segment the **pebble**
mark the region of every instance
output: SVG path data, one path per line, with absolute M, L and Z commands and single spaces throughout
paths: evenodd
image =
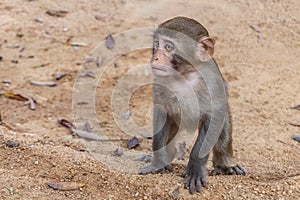
M 8 141 L 7 140 L 6 145 L 8 148 L 12 148 L 19 147 L 20 144 L 18 142 Z

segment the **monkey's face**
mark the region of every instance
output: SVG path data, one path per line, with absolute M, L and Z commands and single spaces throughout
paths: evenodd
M 153 74 L 157 76 L 170 76 L 174 74 L 177 70 L 179 66 L 179 63 L 173 58 L 175 58 L 176 48 L 174 41 L 166 37 L 159 36 L 155 36 L 153 42 L 153 48 L 151 62 L 151 66 Z

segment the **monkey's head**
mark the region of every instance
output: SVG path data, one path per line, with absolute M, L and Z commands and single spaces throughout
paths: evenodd
M 209 61 L 212 57 L 214 49 L 215 40 L 209 36 L 208 32 L 201 24 L 194 20 L 189 18 L 183 17 L 176 17 L 166 21 L 159 25 L 157 30 L 155 31 L 153 39 L 153 48 L 151 61 L 152 71 L 154 75 L 161 76 L 172 76 L 175 72 L 183 74 L 188 73 L 191 71 L 195 71 L 195 69 L 188 60 L 195 59 L 199 62 L 204 62 Z

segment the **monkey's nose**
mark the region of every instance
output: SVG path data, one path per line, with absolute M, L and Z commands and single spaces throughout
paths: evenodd
M 157 57 L 156 57 L 152 60 L 157 61 L 160 59 Z

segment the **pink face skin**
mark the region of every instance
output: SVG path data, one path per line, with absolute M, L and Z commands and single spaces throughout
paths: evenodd
M 175 71 L 175 69 L 173 68 L 171 63 L 172 57 L 175 52 L 175 47 L 173 43 L 165 39 L 159 38 L 155 38 L 153 44 L 153 55 L 151 60 L 151 64 L 152 72 L 155 76 L 168 76 L 172 75 Z

